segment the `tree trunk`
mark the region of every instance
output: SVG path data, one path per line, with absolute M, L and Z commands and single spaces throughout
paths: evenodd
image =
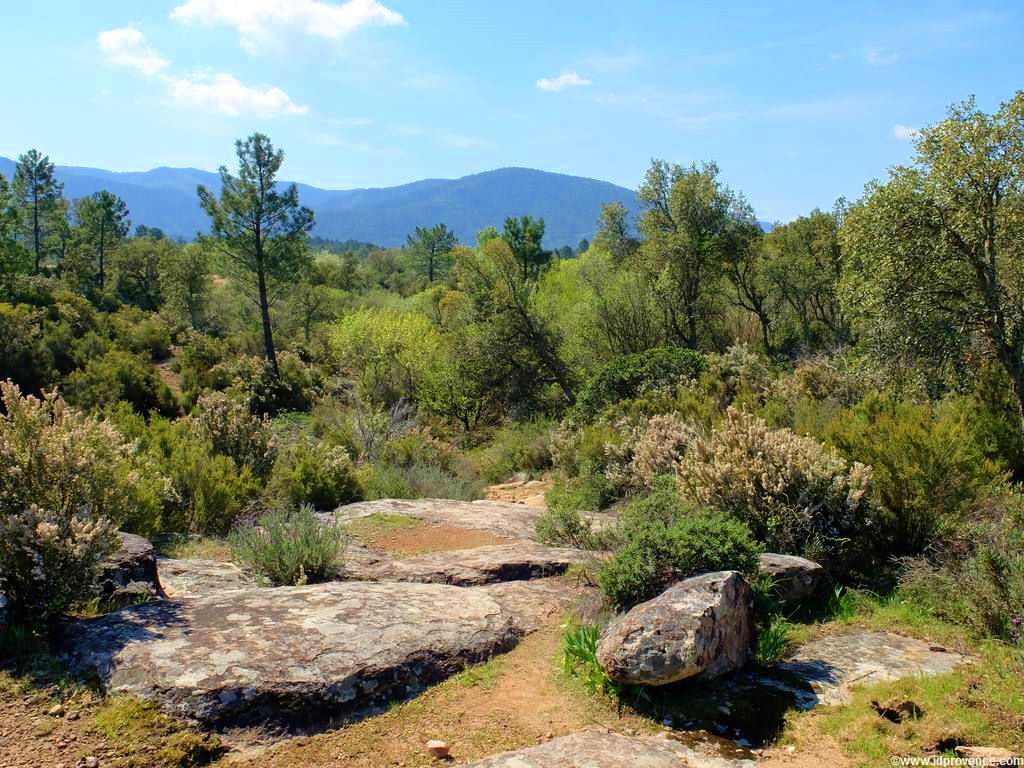
M 259 304 L 261 315 L 265 353 L 275 378 L 279 378 L 279 370 L 273 340 L 265 275 L 261 259 L 257 270 L 258 278 Z

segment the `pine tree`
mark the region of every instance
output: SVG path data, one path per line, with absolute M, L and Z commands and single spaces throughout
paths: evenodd
M 34 148 L 19 157 L 13 178 L 14 195 L 21 213 L 23 231 L 22 239 L 34 256 L 34 273 L 39 274 L 43 260 L 47 255 L 47 246 L 53 242 L 48 240 L 48 235 L 57 231 L 64 209 L 60 204 L 63 194 L 63 186 L 56 178 L 54 165 L 47 156 L 42 155 Z

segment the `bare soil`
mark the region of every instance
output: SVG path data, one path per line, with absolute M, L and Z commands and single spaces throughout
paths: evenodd
M 436 524 L 424 524 L 376 529 L 364 528 L 357 529 L 356 537 L 370 549 L 386 552 L 397 557 L 418 555 L 427 553 L 468 549 L 477 547 L 511 543 L 512 540 L 483 531 L 442 524 Z

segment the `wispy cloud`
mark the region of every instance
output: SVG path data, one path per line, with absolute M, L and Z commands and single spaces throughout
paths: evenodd
M 167 67 L 169 63 L 148 45 L 143 34 L 133 27 L 124 27 L 101 32 L 97 38 L 98 45 L 111 63 L 133 69 L 145 75 L 154 75 Z
M 308 107 L 296 104 L 282 89 L 275 87 L 260 88 L 247 86 L 232 75 L 224 73 L 218 73 L 208 77 L 171 79 L 172 95 L 175 102 L 183 106 L 208 109 L 228 116 L 288 114 L 292 115 L 308 113 Z
M 191 75 L 170 75 L 162 72 L 170 66 L 170 62 L 158 54 L 147 42 L 143 34 L 135 28 L 128 27 L 104 31 L 97 36 L 98 45 L 111 63 L 129 68 L 147 77 L 156 77 L 165 85 L 173 101 L 181 106 L 206 109 L 230 116 L 250 115 L 307 114 L 308 107 L 297 104 L 279 87 L 255 87 L 246 85 L 230 74 L 218 73 Z
M 919 130 L 902 124 L 897 123 L 893 127 L 893 134 L 895 138 L 906 141 L 916 139 L 919 135 Z
M 241 46 L 249 52 L 255 52 L 265 44 L 272 41 L 283 31 L 297 30 L 307 35 L 333 40 L 342 39 L 362 27 L 370 25 L 395 26 L 407 23 L 402 15 L 375 0 L 350 0 L 340 3 L 332 3 L 319 0 L 187 0 L 172 11 L 171 18 L 179 22 L 231 26 L 238 32 Z
M 552 78 L 542 78 L 536 81 L 536 86 L 543 91 L 550 92 L 558 92 L 568 87 L 577 87 L 590 86 L 593 84 L 591 80 L 581 77 L 575 70 L 562 73 L 556 77 Z
M 866 52 L 865 57 L 866 62 L 872 66 L 886 66 L 896 63 L 900 57 L 897 52 L 876 48 L 871 48 Z

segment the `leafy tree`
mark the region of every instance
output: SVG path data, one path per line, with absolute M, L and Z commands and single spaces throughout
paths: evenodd
M 193 330 L 200 327 L 211 289 L 208 252 L 200 244 L 189 244 L 179 248 L 173 249 L 162 257 L 159 263 L 161 288 L 170 304 L 184 313 L 188 317 Z
M 574 255 L 579 255 L 586 252 L 590 248 L 590 243 L 585 237 L 579 241 Z
M 56 178 L 54 165 L 47 156 L 42 155 L 34 148 L 18 157 L 13 180 L 15 197 L 22 214 L 23 238 L 34 255 L 34 273 L 38 274 L 51 242 L 47 237 L 58 230 L 57 220 L 61 218 L 63 210 L 58 202 L 62 197 L 63 186 Z
M 134 238 L 147 238 L 155 240 L 161 240 L 165 239 L 165 234 L 162 229 L 154 227 L 149 227 L 141 224 L 136 227 Z
M 306 239 L 315 219 L 311 209 L 300 206 L 297 187 L 293 184 L 282 191 L 277 188 L 276 177 L 284 159 L 283 151 L 275 150 L 268 136 L 257 133 L 235 143 L 240 168 L 238 177 L 232 176 L 225 165 L 220 168 L 221 191 L 219 199 L 202 184 L 197 189 L 201 205 L 211 219 L 212 237 L 203 238 L 226 257 L 227 265 L 246 294 L 259 308 L 263 330 L 264 353 L 274 376 L 280 375 L 273 337 L 270 310 L 282 291 L 309 263 Z
M 766 353 L 772 354 L 772 325 L 778 314 L 778 299 L 766 274 L 762 233 L 758 223 L 751 219 L 736 225 L 734 247 L 729 248 L 723 260 L 724 274 L 733 287 L 732 304 L 754 315 L 758 320 L 762 334 L 762 342 Z
M 164 262 L 174 257 L 177 246 L 170 240 L 136 236 L 126 241 L 111 255 L 111 266 L 119 299 L 146 310 L 155 311 L 161 306 L 163 299 L 163 290 L 161 278 Z
M 753 221 L 753 213 L 745 200 L 718 180 L 718 167 L 713 163 L 685 168 L 654 159 L 637 194 L 644 209 L 638 225 L 645 238 L 640 250 L 643 266 L 650 277 L 669 335 L 674 342 L 695 349 L 707 334 L 708 319 L 714 316 L 723 262 L 738 246 L 736 234 L 742 227 L 735 226 Z
M 436 276 L 444 275 L 452 264 L 451 252 L 457 243 L 456 235 L 442 223 L 430 228 L 416 227 L 415 235 L 410 235 L 407 240 L 407 248 L 417 272 L 427 277 L 428 281 L 432 283 Z
M 1020 91 L 991 115 L 978 109 L 973 98 L 950 107 L 946 119 L 919 132 L 914 165 L 893 167 L 886 182 L 869 184 L 863 204 L 849 211 L 840 233 L 845 268 L 843 298 L 868 334 L 879 336 L 888 344 L 909 344 L 940 359 L 963 358 L 971 339 L 977 339 L 1008 373 L 1024 420 L 1024 116 L 1024 91 Z
M 26 272 L 31 268 L 31 254 L 25 250 L 17 240 L 17 232 L 19 220 L 19 212 L 10 186 L 5 177 L 0 173 L 0 287 L 5 286 L 12 276 Z
M 523 281 L 537 277 L 542 269 L 551 261 L 552 253 L 543 249 L 542 243 L 545 227 L 544 220 L 525 215 L 517 219 L 513 217 L 506 218 L 501 236 L 521 268 Z
M 98 269 L 96 274 L 97 284 L 101 292 L 106 286 L 106 256 L 127 236 L 130 226 L 127 206 L 124 201 L 109 191 L 102 190 L 75 201 L 75 216 L 77 220 L 83 248 L 96 254 L 98 261 Z
M 799 326 L 801 339 L 805 347 L 811 347 L 821 336 L 823 330 L 827 341 L 842 341 L 848 338 L 846 323 L 838 303 L 836 291 L 841 271 L 840 251 L 838 237 L 840 216 L 815 209 L 808 215 L 774 228 L 764 238 L 764 276 L 774 286 L 780 300 L 793 314 Z
M 621 262 L 634 253 L 639 246 L 639 242 L 633 237 L 629 220 L 629 212 L 623 204 L 616 202 L 602 206 L 597 233 L 595 237 L 595 245 L 611 254 L 616 262 Z

